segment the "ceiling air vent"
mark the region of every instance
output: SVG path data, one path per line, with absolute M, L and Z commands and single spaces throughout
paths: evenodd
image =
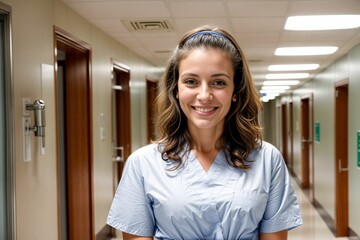
M 137 32 L 142 31 L 140 32 L 159 31 L 171 31 L 172 29 L 168 21 L 164 20 L 156 20 L 152 21 L 123 21 L 124 25 L 126 26 L 129 31 L 133 32 Z

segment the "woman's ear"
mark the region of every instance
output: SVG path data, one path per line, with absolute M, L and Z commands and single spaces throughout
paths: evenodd
M 235 93 L 232 98 L 232 101 L 235 102 L 237 101 L 237 95 Z

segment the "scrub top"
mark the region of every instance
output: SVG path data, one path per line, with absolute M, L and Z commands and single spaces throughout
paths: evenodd
M 209 169 L 206 173 L 192 151 L 183 157 L 184 165 L 176 170 L 168 170 L 176 165 L 172 160 L 164 161 L 161 157 L 157 144 L 148 145 L 134 152 L 128 159 L 125 165 L 123 175 L 117 190 L 107 220 L 107 224 L 124 232 L 141 236 L 153 236 L 158 239 L 258 239 L 259 232 L 275 232 L 296 227 L 302 224 L 299 205 L 286 167 L 279 151 L 269 143 L 263 142 L 261 149 L 255 150 L 248 156 L 253 166 L 248 170 L 238 169 L 230 166 L 226 159 L 224 151 L 220 151 Z

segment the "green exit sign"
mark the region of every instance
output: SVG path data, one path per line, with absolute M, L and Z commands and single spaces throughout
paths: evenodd
M 358 131 L 357 134 L 357 167 L 360 168 L 360 131 Z
M 318 143 L 320 143 L 320 122 L 315 122 L 315 141 Z

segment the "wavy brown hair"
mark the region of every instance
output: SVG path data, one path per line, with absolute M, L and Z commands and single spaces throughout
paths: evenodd
M 192 141 L 187 128 L 187 119 L 180 107 L 178 100 L 176 98 L 179 74 L 179 64 L 192 50 L 201 48 L 210 49 L 208 48 L 220 49 L 231 57 L 234 67 L 234 90 L 233 94 L 238 100 L 232 103 L 229 111 L 225 118 L 224 132 L 219 142 L 222 150 L 229 153 L 228 162 L 233 166 L 239 168 L 246 169 L 251 167 L 251 160 L 248 155 L 255 149 L 260 147 L 262 142 L 262 136 L 261 129 L 259 125 L 258 115 L 262 107 L 257 91 L 253 83 L 248 64 L 243 52 L 233 37 L 227 32 L 219 28 L 207 26 L 204 26 L 188 32 L 181 39 L 169 60 L 162 80 L 160 84 L 160 89 L 159 94 L 156 100 L 158 137 L 159 149 L 164 160 L 169 160 L 179 161 L 177 167 L 182 165 L 182 154 L 189 152 Z M 217 32 L 212 34 L 196 34 L 196 33 L 206 31 Z

